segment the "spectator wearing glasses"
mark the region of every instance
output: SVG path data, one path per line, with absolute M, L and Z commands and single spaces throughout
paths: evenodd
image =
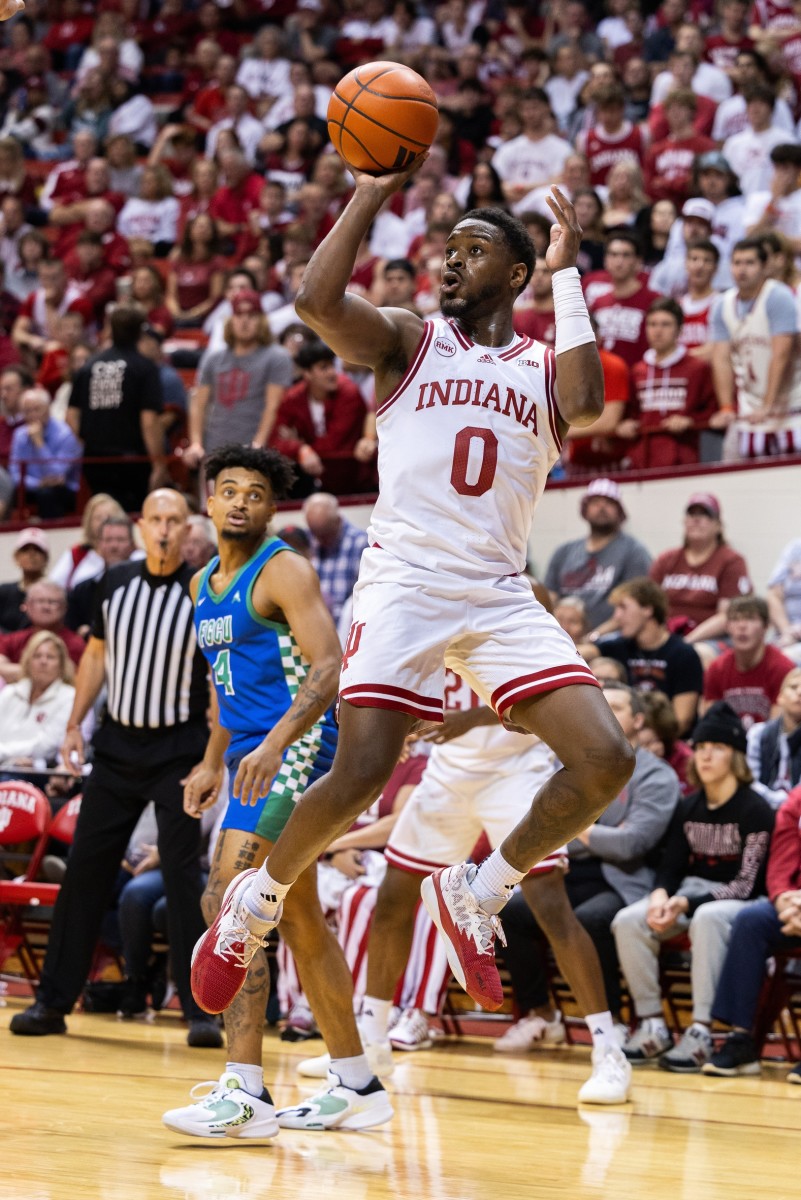
M 0 677 L 7 683 L 17 682 L 22 676 L 21 658 L 26 645 L 36 633 L 44 630 L 56 634 L 65 644 L 71 660 L 77 665 L 85 647 L 83 640 L 65 626 L 67 601 L 65 591 L 58 585 L 46 580 L 41 580 L 29 587 L 24 606 L 24 610 L 31 623 L 28 627 L 16 632 L 0 635 Z

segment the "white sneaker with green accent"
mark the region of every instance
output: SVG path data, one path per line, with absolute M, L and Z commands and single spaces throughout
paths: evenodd
M 217 1082 L 209 1081 L 195 1085 L 189 1094 L 197 1101 L 182 1108 L 170 1110 L 163 1115 L 163 1124 L 173 1131 L 197 1137 L 217 1139 L 221 1138 L 258 1139 L 272 1138 L 279 1133 L 279 1124 L 269 1092 L 265 1088 L 260 1099 L 245 1091 L 243 1079 L 237 1073 L 226 1073 Z M 208 1089 L 205 1093 L 200 1089 Z
M 283 1128 L 319 1131 L 330 1129 L 345 1130 L 363 1130 L 388 1122 L 394 1114 L 389 1098 L 378 1079 L 374 1077 L 366 1087 L 359 1090 L 345 1087 L 334 1071 L 328 1073 L 328 1087 L 293 1107 L 279 1109 L 276 1114 L 278 1125 Z

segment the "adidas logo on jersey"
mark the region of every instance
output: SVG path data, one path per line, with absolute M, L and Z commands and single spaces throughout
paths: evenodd
M 239 591 L 237 590 L 234 594 L 232 598 L 232 602 L 241 602 L 241 596 Z
M 493 359 L 491 355 L 485 354 L 476 359 L 478 363 L 493 363 Z

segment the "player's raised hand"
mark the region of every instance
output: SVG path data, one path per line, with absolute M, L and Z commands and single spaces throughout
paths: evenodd
M 25 6 L 24 0 L 0 0 L 0 22 L 8 20 L 24 10 Z
M 421 167 L 429 155 L 427 150 L 418 156 L 410 166 L 400 171 L 377 175 L 359 171 L 349 164 L 345 164 L 354 178 L 357 189 L 376 190 L 387 198 L 402 189 L 407 182 Z
M 573 206 L 561 190 L 554 185 L 552 189 L 552 195 L 546 197 L 546 202 L 554 215 L 557 223 L 551 226 L 550 243 L 545 255 L 546 263 L 552 272 L 575 266 L 583 232 L 579 223 Z

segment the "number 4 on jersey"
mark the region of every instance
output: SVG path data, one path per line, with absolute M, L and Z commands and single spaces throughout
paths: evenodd
M 215 684 L 224 690 L 225 695 L 230 696 L 235 694 L 230 661 L 230 649 L 224 649 L 219 651 L 214 661 L 212 668 L 212 675 Z

